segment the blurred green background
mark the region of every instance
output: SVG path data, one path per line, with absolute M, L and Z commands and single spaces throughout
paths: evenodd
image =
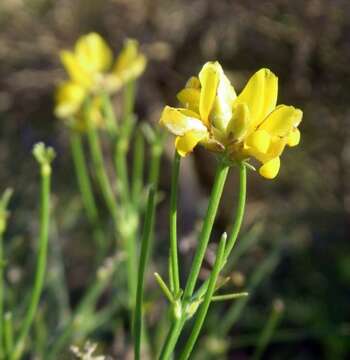
M 0 190 L 10 186 L 16 191 L 11 205 L 12 214 L 6 238 L 9 264 L 6 276 L 11 287 L 18 289 L 16 297 L 21 299 L 21 288 L 31 280 L 37 229 L 38 181 L 36 164 L 31 155 L 32 145 L 41 140 L 57 149 L 58 156 L 54 164 L 53 192 L 54 202 L 54 228 L 51 235 L 57 239 L 63 266 L 57 266 L 57 253 L 51 248 L 49 278 L 67 282 L 69 291 L 60 300 L 54 290 L 46 294 L 47 304 L 67 302 L 74 308 L 90 276 L 93 254 L 89 246 L 89 229 L 83 217 L 69 150 L 67 132 L 62 123 L 53 117 L 53 95 L 55 87 L 65 76 L 57 55 L 60 49 L 70 47 L 79 36 L 93 30 L 104 36 L 116 53 L 127 36 L 138 39 L 149 61 L 146 72 L 139 82 L 136 110 L 139 119 L 156 124 L 163 104 L 176 105 L 175 95 L 189 76 L 198 72 L 203 63 L 209 60 L 219 60 L 236 88 L 240 89 L 251 74 L 261 67 L 268 67 L 279 76 L 279 103 L 291 104 L 304 110 L 301 144 L 283 154 L 280 176 L 274 181 L 265 180 L 254 173 L 249 174 L 247 211 L 240 243 L 251 241 L 251 245 L 233 266 L 232 287 L 243 290 L 250 286 L 255 269 L 273 254 L 271 269 L 259 283 L 234 326 L 223 324 L 232 310 L 228 304 L 219 306 L 216 312 L 211 310 L 201 345 L 195 356 L 199 359 L 248 359 L 276 298 L 283 299 L 285 309 L 281 322 L 265 354 L 265 359 L 344 359 L 350 356 L 350 29 L 350 2 L 346 0 L 275 0 L 271 1 L 149 0 L 142 1 L 128 0 L 0 0 Z M 184 273 L 196 243 L 193 231 L 204 208 L 212 182 L 215 163 L 214 157 L 199 149 L 182 163 L 179 231 L 181 235 L 180 249 Z M 164 270 L 167 251 L 167 215 L 172 139 L 168 140 L 161 172 L 161 189 L 165 196 L 158 208 L 156 237 L 152 269 Z M 234 168 L 225 190 L 224 201 L 216 227 L 217 235 L 229 225 L 235 203 L 237 181 Z M 120 358 L 128 358 L 119 337 L 108 328 L 90 337 L 105 343 L 109 353 Z M 147 320 L 150 326 L 158 321 L 157 312 L 166 310 L 150 276 L 151 304 Z M 206 267 L 210 268 L 212 261 L 209 251 Z M 120 100 L 117 95 L 115 102 L 117 108 Z M 222 348 L 227 349 L 227 355 L 222 355 Z

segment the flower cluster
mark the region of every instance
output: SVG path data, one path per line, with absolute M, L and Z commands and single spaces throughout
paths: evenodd
M 165 107 L 162 113 L 160 121 L 172 134 L 176 135 L 175 145 L 178 152 L 181 156 L 185 156 L 194 149 L 197 144 L 201 144 L 211 151 L 225 153 L 230 160 L 237 161 L 247 160 L 252 157 L 262 163 L 259 172 L 263 177 L 271 179 L 277 176 L 280 166 L 280 157 L 286 145 L 295 146 L 299 143 L 300 135 L 298 128 L 302 118 L 302 111 L 292 106 L 282 105 L 277 106 L 278 84 L 278 78 L 269 70 L 264 68 L 255 73 L 250 79 L 241 93 L 237 96 L 235 90 L 218 62 L 207 62 L 203 67 L 197 77 L 191 77 L 183 89 L 178 93 L 177 97 L 182 106 L 181 108 Z
M 82 122 L 78 119 L 82 117 L 81 113 L 82 105 L 87 95 L 92 95 L 97 96 L 92 105 L 94 114 L 93 118 L 95 123 L 99 124 L 101 118 L 100 114 L 101 106 L 98 97 L 101 93 L 111 93 L 115 92 L 128 82 L 133 80 L 142 74 L 146 65 L 146 59 L 144 55 L 139 52 L 137 41 L 129 39 L 125 42 L 123 49 L 114 62 L 112 51 L 102 37 L 96 33 L 90 33 L 81 37 L 76 43 L 73 51 L 63 50 L 60 55 L 61 60 L 69 78 L 58 87 L 56 94 L 56 102 L 55 113 L 57 117 L 65 119 L 75 118 L 75 124 L 78 128 Z

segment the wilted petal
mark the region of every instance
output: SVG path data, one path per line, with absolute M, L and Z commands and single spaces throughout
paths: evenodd
M 272 179 L 276 177 L 279 171 L 280 167 L 280 160 L 279 156 L 268 161 L 261 166 L 259 170 L 260 175 L 268 179 Z

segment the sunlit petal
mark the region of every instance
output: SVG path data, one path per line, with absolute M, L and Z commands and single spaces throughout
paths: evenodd
M 207 133 L 207 129 L 200 119 L 199 120 L 197 114 L 187 109 L 179 109 L 166 106 L 163 111 L 161 116 L 160 123 L 164 126 L 173 134 L 178 136 L 182 136 L 191 131 L 203 132 Z

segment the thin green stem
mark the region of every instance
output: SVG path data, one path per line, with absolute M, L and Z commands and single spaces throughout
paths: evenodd
M 220 159 L 215 178 L 208 206 L 207 211 L 199 238 L 198 245 L 191 269 L 190 274 L 185 287 L 183 298 L 185 303 L 189 301 L 193 293 L 208 244 L 221 197 L 229 169 L 229 167 L 223 159 Z M 183 327 L 186 321 L 186 317 L 184 313 L 180 318 L 175 318 L 169 331 L 161 352 L 159 359 L 161 360 L 165 360 L 169 359 L 174 349 Z
M 13 351 L 14 344 L 13 335 L 13 325 L 12 314 L 11 312 L 7 312 L 4 316 L 4 346 L 5 352 L 8 358 Z
M 221 238 L 217 252 L 216 258 L 211 274 L 209 278 L 209 282 L 208 286 L 203 302 L 200 307 L 191 333 L 180 356 L 179 360 L 187 360 L 190 355 L 201 330 L 207 314 L 215 289 L 217 279 L 221 269 L 223 260 L 226 243 L 226 233 L 224 233 Z
M 142 191 L 143 181 L 144 159 L 144 138 L 142 132 L 139 130 L 137 130 L 135 136 L 135 141 L 133 151 L 134 149 L 133 158 L 133 169 L 132 174 L 131 195 L 131 199 L 135 206 L 139 206 L 139 199 Z
M 50 193 L 51 171 L 50 165 L 48 163 L 41 165 L 41 185 L 40 208 L 40 225 L 39 250 L 34 285 L 31 295 L 29 307 L 22 323 L 21 329 L 13 351 L 10 357 L 11 360 L 16 360 L 20 358 L 25 345 L 25 342 L 36 312 L 43 287 L 46 272 L 49 226 L 50 198 Z
M 150 241 L 152 233 L 152 229 L 154 220 L 155 204 L 155 191 L 152 187 L 149 192 L 146 212 L 142 238 L 141 245 L 141 250 L 139 260 L 137 289 L 136 296 L 135 311 L 133 328 L 134 334 L 134 356 L 135 360 L 139 360 L 141 355 L 142 319 L 143 294 L 144 292 L 144 281 L 145 273 L 149 255 L 150 245 Z
M 186 321 L 186 319 L 185 315 L 180 316 L 182 317 L 177 318 L 173 321 L 171 326 L 169 330 L 164 344 L 159 357 L 159 360 L 166 360 L 170 359 L 172 353 L 175 347 L 177 341 L 180 335 L 184 325 Z
M 158 187 L 159 175 L 160 164 L 162 152 L 162 145 L 157 143 L 151 145 L 151 153 L 150 168 L 148 176 L 148 184 L 151 185 L 153 184 L 156 188 Z
M 224 262 L 225 264 L 236 242 L 243 220 L 245 207 L 246 197 L 246 193 L 247 173 L 246 166 L 241 162 L 239 165 L 239 188 L 237 208 L 236 208 L 234 224 L 227 242 L 227 246 L 225 250 Z
M 137 284 L 137 273 L 135 270 L 135 265 L 137 262 L 137 246 L 136 242 L 137 234 L 137 222 L 136 213 L 130 207 L 125 210 L 129 213 L 126 218 L 130 225 L 129 225 L 127 230 L 120 233 L 122 238 L 124 248 L 127 254 L 127 259 L 126 263 L 127 269 L 128 291 L 129 299 L 129 303 L 130 309 L 134 309 Z
M 130 80 L 125 86 L 123 92 L 123 121 L 128 121 L 128 118 L 133 112 L 135 102 L 136 84 L 135 80 Z
M 4 339 L 3 332 L 4 334 L 3 328 L 4 328 L 3 324 L 4 298 L 4 259 L 3 238 L 3 234 L 4 233 L 0 232 L 0 359 L 2 359 L 4 355 L 3 349 L 4 351 L 3 340 Z
M 103 105 L 104 117 L 106 121 L 106 126 L 110 136 L 113 138 L 115 138 L 117 134 L 118 130 L 117 118 L 113 109 L 113 105 L 112 105 L 110 96 L 106 93 L 102 93 L 101 96 Z
M 105 169 L 104 164 L 100 141 L 95 127 L 92 123 L 89 114 L 90 100 L 87 100 L 86 109 L 86 114 L 88 126 L 88 140 L 91 152 L 93 162 L 96 173 L 97 180 L 99 184 L 100 188 L 106 204 L 116 224 L 117 222 L 117 208 L 113 191 L 108 177 Z
M 0 359 L 2 359 L 4 355 L 4 348 L 3 344 L 4 338 L 3 333 L 4 335 L 4 297 L 5 291 L 4 278 L 5 258 L 4 250 L 3 237 L 7 227 L 8 212 L 7 210 L 8 204 L 12 195 L 12 189 L 8 188 L 4 192 L 0 199 Z
M 247 180 L 246 171 L 246 167 L 243 163 L 239 163 L 239 183 L 238 200 L 235 215 L 234 223 L 232 228 L 231 233 L 228 239 L 224 257 L 223 266 L 224 267 L 231 253 L 237 239 L 243 220 L 246 198 L 246 184 Z M 208 284 L 208 280 L 206 280 L 196 292 L 195 297 L 199 298 L 203 296 L 206 291 Z
M 178 186 L 178 181 L 180 165 L 180 158 L 179 154 L 175 151 L 172 168 L 171 190 L 170 201 L 170 212 L 169 216 L 170 236 L 170 257 L 171 277 L 169 273 L 169 277 L 172 281 L 170 286 L 173 290 L 175 295 L 179 292 L 180 288 L 179 271 L 178 257 L 177 240 L 177 208 Z
M 282 315 L 284 306 L 281 300 L 276 300 L 273 305 L 268 319 L 260 335 L 256 346 L 256 350 L 252 358 L 254 360 L 259 360 L 262 356 L 279 323 Z
M 247 292 L 240 292 L 242 293 L 238 293 L 226 294 L 213 296 L 212 299 L 213 303 L 215 301 L 224 301 L 236 299 L 243 297 L 246 297 L 250 294 Z
M 165 282 L 157 272 L 155 272 L 154 275 L 159 286 L 163 293 L 169 301 L 171 303 L 175 302 L 174 301 L 174 298 L 172 293 L 168 287 Z
M 85 211 L 88 219 L 91 225 L 93 230 L 93 234 L 96 244 L 97 248 L 103 251 L 104 245 L 105 247 L 104 235 L 100 225 L 96 203 L 94 197 L 86 163 L 82 141 L 81 136 L 77 131 L 72 130 L 70 134 L 72 156 L 75 168 L 75 172 Z
M 196 252 L 188 279 L 186 285 L 184 292 L 184 300 L 188 299 L 192 296 L 206 251 L 210 237 L 213 226 L 225 183 L 229 169 L 229 167 L 222 158 L 220 162 L 217 169 L 215 177 L 211 195 L 209 201 L 207 211 L 199 238 L 198 244 Z
M 115 170 L 116 168 L 117 176 L 119 181 L 117 184 L 118 192 L 121 198 L 126 205 L 129 199 L 129 182 L 128 177 L 127 156 L 127 152 L 129 144 L 129 139 L 125 136 L 119 136 L 116 141 L 114 156 Z

